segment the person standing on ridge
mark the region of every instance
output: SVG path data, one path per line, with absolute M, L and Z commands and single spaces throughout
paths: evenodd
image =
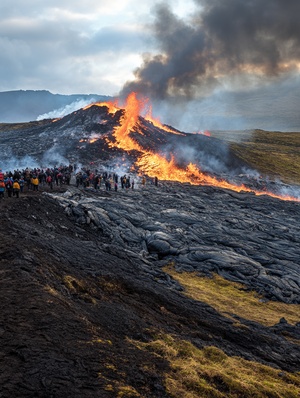
M 0 180 L 0 199 L 4 199 L 5 185 L 4 181 L 2 180 Z
M 38 179 L 36 175 L 33 175 L 32 180 L 31 178 L 31 183 L 33 187 L 33 191 L 38 191 L 39 180 Z
M 19 198 L 20 189 L 20 185 L 18 181 L 19 180 L 15 180 L 13 183 L 13 196 L 16 196 L 16 198 Z
M 11 198 L 13 189 L 13 184 L 10 178 L 7 178 L 5 181 L 5 187 L 9 198 L 10 196 Z

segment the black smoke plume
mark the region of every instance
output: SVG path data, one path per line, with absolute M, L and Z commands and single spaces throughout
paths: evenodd
M 135 80 L 126 83 L 122 90 L 121 95 L 125 95 L 134 90 L 153 99 L 165 100 L 163 99 L 181 98 L 186 100 L 205 95 L 224 83 L 238 87 L 250 84 L 276 80 L 278 77 L 295 73 L 300 59 L 300 25 L 298 20 L 300 13 L 300 0 L 195 0 L 196 11 L 191 19 L 181 19 L 175 15 L 167 4 L 161 4 L 155 7 L 155 21 L 153 25 L 153 34 L 159 46 L 159 54 L 145 54 L 143 63 L 135 72 Z

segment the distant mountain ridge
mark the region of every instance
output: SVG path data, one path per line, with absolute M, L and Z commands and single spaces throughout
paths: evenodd
M 35 120 L 41 115 L 49 113 L 78 101 L 105 101 L 111 99 L 112 97 L 103 95 L 93 94 L 74 94 L 70 95 L 54 94 L 46 90 L 18 90 L 12 91 L 0 92 L 0 123 L 8 123 L 27 122 Z

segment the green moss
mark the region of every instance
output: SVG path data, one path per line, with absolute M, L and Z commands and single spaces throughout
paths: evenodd
M 258 171 L 263 175 L 266 175 L 274 178 L 279 177 L 283 182 L 296 184 L 300 184 L 300 133 L 269 132 L 261 130 L 253 130 L 255 131 L 217 132 L 212 132 L 213 136 L 229 142 L 230 147 L 239 158 L 250 166 Z

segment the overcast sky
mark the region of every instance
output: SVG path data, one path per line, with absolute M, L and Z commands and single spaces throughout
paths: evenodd
M 24 89 L 45 89 L 55 93 L 67 94 L 80 93 L 87 94 L 92 93 L 114 95 L 118 93 L 126 81 L 133 78 L 133 71 L 142 63 L 142 53 L 157 50 L 149 24 L 153 22 L 155 1 L 123 0 L 15 0 L 11 2 L 0 2 L 0 91 Z M 188 15 L 193 7 L 193 2 L 188 0 L 174 0 L 169 3 L 176 14 L 183 16 Z
M 0 2 L 0 91 L 19 90 L 48 90 L 53 93 L 68 94 L 83 94 L 124 95 L 133 90 L 148 96 L 155 102 L 157 108 L 174 118 L 174 109 L 179 106 L 184 116 L 184 124 L 200 118 L 205 128 L 222 125 L 229 119 L 238 125 L 255 114 L 258 120 L 280 115 L 292 120 L 296 116 L 290 112 L 294 107 L 298 116 L 300 55 L 300 0 L 170 0 L 166 1 L 116 0 L 15 0 L 11 2 Z

